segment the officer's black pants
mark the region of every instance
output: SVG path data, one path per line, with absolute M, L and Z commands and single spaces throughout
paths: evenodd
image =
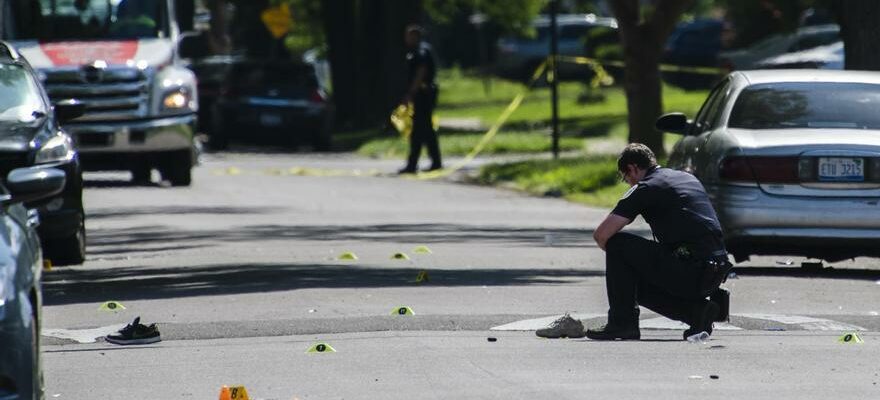
M 437 134 L 433 127 L 432 117 L 437 98 L 437 89 L 420 90 L 413 100 L 414 109 L 413 122 L 413 128 L 410 140 L 410 148 L 408 160 L 406 168 L 415 171 L 418 167 L 418 163 L 423 145 L 427 146 L 429 156 L 432 160 L 431 168 L 442 168 L 442 163 Z
M 609 306 L 609 324 L 625 327 L 638 327 L 639 304 L 671 319 L 691 324 L 707 301 L 701 293 L 700 282 L 703 271 L 703 263 L 684 262 L 676 258 L 658 243 L 632 234 L 620 232 L 610 238 L 606 245 L 606 283 Z

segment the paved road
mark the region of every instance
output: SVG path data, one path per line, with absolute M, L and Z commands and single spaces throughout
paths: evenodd
M 738 397 L 828 398 L 832 392 L 843 398 L 876 398 L 880 321 L 880 266 L 876 259 L 858 259 L 807 275 L 799 269 L 800 259 L 761 258 L 737 267 L 737 278 L 727 282 L 733 293 L 732 317 L 708 344 L 690 345 L 680 340 L 680 326 L 645 311 L 642 324 L 647 342 L 604 344 L 536 339 L 532 331 L 565 311 L 574 313 L 588 325 L 600 325 L 605 308 L 603 253 L 591 242 L 591 231 L 608 212 L 555 199 L 530 197 L 507 191 L 443 181 L 424 181 L 391 177 L 398 164 L 346 155 L 228 153 L 206 156 L 190 188 L 128 185 L 125 174 L 88 174 L 86 198 L 89 256 L 84 266 L 55 268 L 44 277 L 44 357 L 49 398 L 213 398 L 222 384 L 245 384 L 253 398 L 582 398 L 586 395 L 671 398 Z M 153 346 L 129 348 L 90 342 L 136 317 L 160 324 L 164 341 Z M 866 343 L 858 345 L 837 344 L 837 338 L 846 331 L 859 331 Z M 339 350 L 331 354 L 305 354 L 307 348 L 324 340 Z M 127 309 L 116 313 L 97 311 L 100 303 L 119 300 Z M 400 306 L 409 306 L 417 315 L 403 318 L 389 314 Z M 419 271 L 428 271 L 428 283 L 414 283 Z M 416 246 L 428 246 L 433 254 L 414 254 Z M 339 260 L 343 252 L 354 252 L 359 260 Z M 398 252 L 408 253 L 409 260 L 391 259 Z M 644 224 L 633 224 L 634 231 L 646 233 Z

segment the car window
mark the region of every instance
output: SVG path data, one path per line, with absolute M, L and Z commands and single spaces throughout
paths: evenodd
M 561 27 L 559 34 L 560 38 L 567 39 L 576 39 L 585 36 L 589 29 L 589 27 L 585 25 L 566 25 Z
M 714 115 L 717 109 L 719 103 L 722 98 L 725 91 L 729 84 L 729 80 L 725 80 L 717 85 L 710 93 L 694 120 L 694 127 L 689 134 L 698 135 L 707 130 L 713 128 L 714 122 L 718 120 L 717 116 Z
M 880 115 L 877 111 L 880 107 L 880 85 L 860 83 L 798 82 L 759 84 L 744 89 L 737 98 L 728 125 L 733 128 L 760 129 L 810 128 L 819 129 L 825 128 L 880 129 Z
M 837 32 L 823 32 L 801 37 L 788 49 L 792 52 L 810 49 L 820 46 L 831 44 L 840 40 L 839 33 Z
M 0 122 L 25 122 L 34 120 L 34 111 L 45 112 L 38 86 L 23 66 L 15 64 L 8 64 L 0 63 Z

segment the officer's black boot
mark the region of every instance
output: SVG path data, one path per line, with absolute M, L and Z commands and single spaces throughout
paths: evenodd
M 721 288 L 717 288 L 710 296 L 710 301 L 711 301 L 719 305 L 719 311 L 717 316 L 715 320 L 717 322 L 729 321 L 729 317 L 730 295 L 729 291 Z
M 683 332 L 683 337 L 686 341 L 690 336 L 704 332 L 711 335 L 713 331 L 713 322 L 717 320 L 717 316 L 719 312 L 719 305 L 711 301 L 705 301 L 705 300 L 692 311 L 692 318 L 689 324 L 691 326 Z
M 640 335 L 638 315 L 638 311 L 635 311 L 633 316 L 628 316 L 624 318 L 616 317 L 610 314 L 607 324 L 599 328 L 588 329 L 586 333 L 587 337 L 594 340 L 640 340 Z

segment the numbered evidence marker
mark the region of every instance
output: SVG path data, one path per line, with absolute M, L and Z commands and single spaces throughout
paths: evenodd
M 411 308 L 406 306 L 402 306 L 397 308 L 396 308 L 390 313 L 393 315 L 410 315 L 408 316 L 415 315 L 415 314 Z
M 219 400 L 249 400 L 249 395 L 248 397 L 247 391 L 244 386 L 237 386 L 229 387 L 225 385 L 221 389 Z
M 100 311 L 116 311 L 125 310 L 126 308 L 120 303 L 116 301 L 108 301 L 106 302 L 101 304 L 99 308 Z
M 336 352 L 336 351 L 333 347 L 326 343 L 321 342 L 314 345 L 310 348 L 308 349 L 306 353 L 323 353 Z
M 413 251 L 413 253 L 418 254 L 432 254 L 432 251 L 426 246 L 417 246 Z
M 417 283 L 423 283 L 428 281 L 429 279 L 428 272 L 424 270 L 423 270 L 418 273 L 418 274 L 415 281 Z
M 408 255 L 404 253 L 396 253 L 392 255 L 391 259 L 398 260 L 408 260 L 410 259 Z
M 338 258 L 340 260 L 358 260 L 358 258 L 354 253 L 350 252 L 344 252 L 346 253 L 342 253 Z
M 839 344 L 840 343 L 844 343 L 846 344 L 855 343 L 857 344 L 864 343 L 863 339 L 857 334 L 855 333 L 847 333 L 843 335 L 838 339 Z

